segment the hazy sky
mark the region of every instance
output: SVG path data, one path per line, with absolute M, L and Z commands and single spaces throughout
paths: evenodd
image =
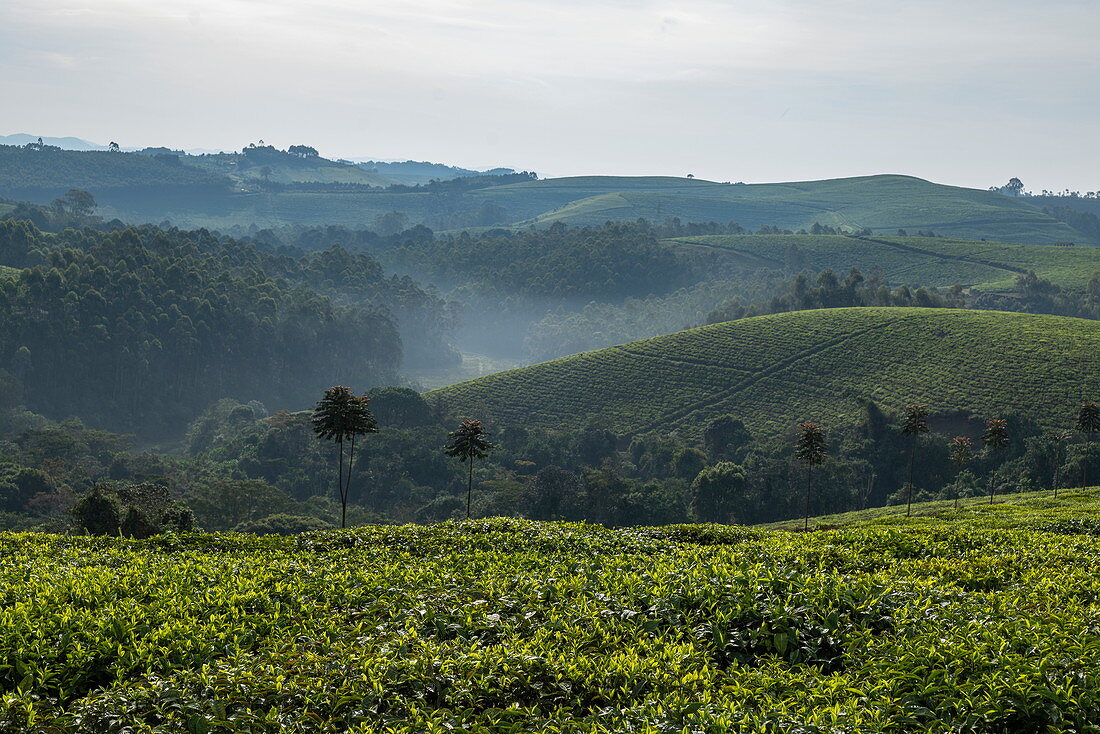
M 669 0 L 662 2 L 603 0 L 0 0 L 0 131 L 190 148 L 237 149 L 260 138 L 278 146 L 312 144 L 328 157 L 415 158 L 477 167 L 499 165 L 536 170 L 543 176 L 590 173 L 695 175 L 716 180 L 775 181 L 893 172 L 981 188 L 1019 175 L 1030 188 L 1100 189 L 1100 0 Z

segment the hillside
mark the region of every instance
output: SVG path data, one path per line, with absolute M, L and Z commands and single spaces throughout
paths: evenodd
M 841 235 L 710 235 L 666 240 L 669 246 L 723 253 L 732 262 L 749 266 L 817 271 L 829 268 L 841 274 L 856 266 L 866 274 L 880 268 L 885 280 L 892 284 L 943 288 L 958 284 L 988 292 L 1002 292 L 1011 289 L 1017 275 L 1029 270 L 1065 289 L 1080 290 L 1100 268 L 1100 247 L 1056 247 L 934 237 L 861 237 Z
M 1100 717 L 1100 648 L 1097 637 L 1100 505 L 1094 492 L 1008 507 L 967 509 L 941 517 L 804 534 L 715 525 L 612 530 L 598 526 L 499 519 L 428 526 L 374 526 L 288 538 L 198 534 L 158 536 L 147 541 L 3 533 L 0 593 L 15 601 L 0 611 L 0 677 L 8 700 L 0 722 L 9 731 L 300 731 L 385 731 L 752 732 L 1086 732 Z
M 384 190 L 395 182 L 420 180 L 440 168 L 462 177 L 475 172 L 413 163 L 425 170 L 409 178 L 398 166 L 392 179 L 380 163 L 373 168 L 281 151 L 270 146 L 250 147 L 239 153 L 152 156 L 135 153 L 88 152 L 0 146 L 0 196 L 45 203 L 70 188 L 85 188 L 97 196 L 106 216 L 141 222 L 169 220 L 183 227 L 277 226 L 294 223 L 356 227 L 371 226 L 378 215 L 396 211 L 406 214 L 410 225 L 423 223 L 437 230 L 498 226 L 545 226 L 558 221 L 571 225 L 600 225 L 607 221 L 663 220 L 737 222 L 752 231 L 763 225 L 798 231 L 818 223 L 851 231 L 870 229 L 877 237 L 926 230 L 953 237 L 1039 244 L 1062 242 L 1100 245 L 1100 238 L 1089 227 L 1074 228 L 1040 209 L 1041 200 L 937 184 L 908 176 L 890 175 L 772 184 L 731 184 L 675 177 L 586 176 L 507 183 L 479 181 L 467 187 L 432 192 L 425 189 Z M 179 187 L 201 187 L 198 193 Z
M 227 179 L 175 162 L 134 153 L 115 153 L 103 151 L 72 151 L 47 148 L 41 151 L 0 145 L 0 196 L 16 200 L 26 200 L 44 203 L 72 188 L 88 190 L 99 196 L 118 190 L 162 191 L 180 188 L 224 188 L 230 183 Z
M 549 428 L 580 428 L 593 416 L 609 420 L 613 431 L 622 434 L 674 431 L 694 437 L 714 417 L 733 413 L 759 436 L 778 437 L 790 431 L 798 420 L 815 420 L 830 426 L 856 422 L 868 398 L 893 411 L 917 400 L 931 405 L 933 411 L 967 411 L 979 414 L 1020 414 L 1047 425 L 1070 409 L 1082 394 L 1094 395 L 1100 387 L 1100 323 L 1054 316 L 942 309 L 864 308 L 806 311 L 751 318 L 707 326 L 503 372 L 427 393 L 427 398 L 446 410 L 503 424 L 519 424 Z
M 523 183 L 479 191 L 480 195 L 529 218 L 519 224 L 545 225 L 558 220 L 572 225 L 600 224 L 608 220 L 631 220 L 641 217 L 659 221 L 672 215 L 686 221 L 734 221 L 751 230 L 766 225 L 793 230 L 808 229 L 816 222 L 829 226 L 871 230 L 876 234 L 894 234 L 899 230 L 933 230 L 940 234 L 977 239 L 984 237 L 1011 242 L 1046 244 L 1058 241 L 1094 242 L 1094 238 L 1057 221 L 1024 199 L 1009 197 L 993 192 L 943 185 L 908 176 L 883 175 L 853 178 L 770 184 L 723 184 L 693 179 L 590 177 Z

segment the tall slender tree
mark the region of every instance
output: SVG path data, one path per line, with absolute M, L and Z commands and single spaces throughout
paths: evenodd
M 335 440 L 338 446 L 338 490 L 341 506 L 341 528 L 346 528 L 346 515 L 354 458 L 355 439 L 359 436 L 378 431 L 377 423 L 369 407 L 369 399 L 366 395 L 357 397 L 348 387 L 335 386 L 324 391 L 322 399 L 317 403 L 311 419 L 314 432 L 323 440 Z M 344 471 L 344 444 L 346 440 L 351 446 L 346 477 Z
M 1056 500 L 1061 482 L 1061 471 L 1065 456 L 1065 445 L 1073 436 L 1072 431 L 1062 430 L 1057 430 L 1049 433 L 1049 439 L 1052 445 L 1054 470 L 1053 475 L 1053 495 Z
M 986 428 L 982 436 L 982 441 L 988 453 L 991 457 L 998 451 L 1006 447 L 1009 442 L 1008 424 L 1006 419 L 988 419 L 986 423 Z M 990 471 L 990 505 L 994 500 L 996 467 L 994 465 Z
M 812 488 L 812 479 L 813 467 L 823 463 L 827 454 L 827 449 L 824 428 L 821 424 L 806 421 L 799 424 L 799 434 L 795 448 L 795 457 L 807 466 L 807 484 L 804 502 L 804 530 L 808 530 L 808 523 L 810 499 Z
M 915 458 L 917 452 L 920 434 L 928 432 L 928 406 L 921 404 L 913 404 L 905 407 L 905 419 L 901 428 L 902 435 L 912 437 L 912 442 L 908 464 L 907 481 L 907 517 L 911 515 L 911 508 L 913 492 L 913 473 Z
M 444 446 L 444 455 L 451 457 L 456 457 L 463 462 L 468 462 L 468 485 L 466 515 L 466 519 L 470 519 L 472 492 L 472 482 L 473 462 L 474 458 L 485 458 L 495 446 L 487 440 L 488 433 L 484 429 L 482 421 L 467 419 L 462 421 L 457 429 L 449 433 L 450 441 Z
M 950 459 L 960 472 L 965 465 L 973 458 L 973 441 L 969 437 L 963 436 L 957 436 L 952 439 L 950 446 Z M 957 511 L 959 498 L 958 487 L 958 483 L 956 480 L 954 503 L 954 507 Z
M 1094 434 L 1100 431 L 1100 405 L 1092 401 L 1083 401 L 1078 411 L 1076 426 L 1077 430 L 1086 434 L 1087 439 L 1085 456 L 1082 465 L 1082 487 L 1088 486 L 1088 467 L 1091 456 L 1092 443 Z

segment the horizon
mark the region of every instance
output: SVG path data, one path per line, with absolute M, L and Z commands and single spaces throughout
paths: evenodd
M 448 166 L 480 171 L 485 171 L 497 168 L 510 168 L 518 172 L 532 169 L 505 164 L 471 165 L 462 165 L 447 161 L 426 160 L 413 157 L 388 158 L 364 156 L 327 156 L 324 151 L 319 151 L 322 158 L 335 161 L 394 163 L 409 162 Z M 750 185 L 762 185 L 788 183 L 802 183 L 889 176 L 897 176 L 914 178 L 940 185 L 986 190 L 991 187 L 973 187 L 949 181 L 938 181 L 899 171 L 879 171 L 870 173 L 818 178 L 799 178 L 784 180 L 743 181 L 735 182 Z M 629 174 L 605 173 L 569 173 L 555 176 L 545 175 L 540 171 L 531 171 L 537 174 L 540 180 L 562 178 L 599 176 L 618 178 L 650 178 L 661 177 L 686 178 L 688 174 L 658 173 L 635 173 Z M 106 150 L 107 144 L 72 135 L 35 135 L 28 133 L 0 133 L 0 140 L 10 137 L 24 136 L 52 140 L 75 140 Z M 214 149 L 192 148 L 176 148 L 189 155 L 218 154 L 239 154 L 242 148 Z M 135 152 L 146 147 L 174 147 L 170 145 L 150 145 L 140 147 L 124 146 L 121 152 Z M 714 183 L 725 182 L 692 175 L 693 180 Z M 1027 193 L 1037 193 L 1036 188 L 1028 186 L 1024 181 Z M 87 152 L 79 149 L 64 148 L 73 152 Z M 1054 192 L 1061 191 L 1063 187 L 1050 189 Z M 265 140 L 265 144 L 272 144 Z
M 1100 155 L 1089 143 L 1100 102 L 1100 61 L 1092 47 L 1100 16 L 1081 0 L 1060 0 L 1038 7 L 1022 2 L 925 3 L 916 8 L 853 0 L 827 10 L 804 0 L 761 0 L 733 5 L 715 0 L 577 3 L 571 0 L 470 3 L 459 0 L 382 1 L 365 8 L 345 0 L 327 0 L 306 9 L 282 0 L 261 6 L 242 0 L 174 0 L 146 7 L 123 0 L 9 0 L 0 10 L 0 89 L 10 103 L 12 128 L 116 141 L 125 146 L 239 151 L 241 140 L 313 145 L 327 158 L 434 161 L 467 168 L 510 167 L 552 178 L 573 175 L 687 175 L 718 181 L 772 182 L 842 178 L 895 171 L 932 181 L 983 189 L 1019 176 L 1031 190 L 1095 190 Z

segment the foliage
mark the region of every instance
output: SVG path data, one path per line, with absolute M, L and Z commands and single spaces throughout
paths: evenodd
M 892 412 L 917 401 L 974 414 L 1014 413 L 1050 427 L 1066 394 L 1100 390 L 1100 325 L 1089 321 L 1048 316 L 942 309 L 856 308 L 808 311 L 759 317 L 708 326 L 496 374 L 427 393 L 426 400 L 444 412 L 479 413 L 499 425 L 522 425 L 533 428 L 577 428 L 599 415 L 617 435 L 636 435 L 660 427 L 694 437 L 713 419 L 730 413 L 738 415 L 755 437 L 782 437 L 799 417 L 813 415 L 833 428 L 859 422 L 866 399 L 874 399 Z
M 902 732 L 1087 731 L 1100 717 L 1100 651 L 1094 643 L 1100 584 L 1091 569 L 1100 558 L 1100 514 L 1095 492 L 1040 497 L 1014 506 L 974 507 L 940 516 L 857 524 L 808 534 L 700 526 L 611 531 L 592 526 L 497 520 L 311 533 L 297 538 L 187 535 L 138 540 L 5 534 L 0 591 L 20 603 L 4 606 L 0 648 L 4 727 L 12 731 L 133 732 L 497 731 Z
M 136 484 L 111 482 L 98 484 L 73 507 L 73 514 L 80 528 L 93 535 L 120 535 L 132 538 L 147 538 L 162 532 L 189 532 L 194 526 L 194 514 L 186 505 L 174 500 L 166 486 L 155 483 L 140 483 Z
M 150 227 L 106 233 L 86 230 L 47 235 L 25 222 L 0 222 L 0 262 L 26 267 L 15 281 L 0 279 L 0 366 L 21 381 L 28 408 L 58 418 L 74 414 L 96 424 L 162 434 L 180 427 L 217 399 L 225 397 L 281 404 L 305 404 L 319 387 L 342 375 L 373 383 L 388 382 L 402 360 L 402 339 L 393 312 L 403 323 L 415 315 L 420 326 L 406 331 L 422 358 L 431 353 L 449 360 L 450 348 L 444 343 L 448 320 L 441 300 L 420 290 L 408 279 L 387 279 L 374 259 L 334 248 L 299 258 L 268 253 L 202 232 L 164 231 Z

